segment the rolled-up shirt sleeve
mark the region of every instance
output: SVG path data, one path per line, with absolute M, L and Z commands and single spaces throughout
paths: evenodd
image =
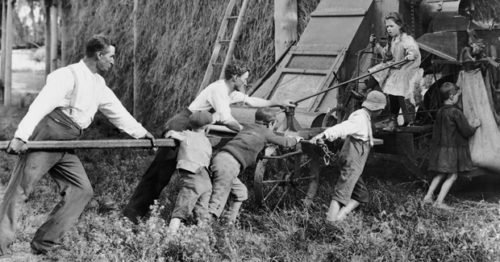
M 362 135 L 364 123 L 364 118 L 358 116 L 354 116 L 341 123 L 331 127 L 327 129 L 323 132 L 325 136 L 329 141 L 333 141 L 338 138 L 345 139 L 349 135 Z
M 121 130 L 125 132 L 131 136 L 135 138 L 141 138 L 145 136 L 148 131 L 129 113 L 109 87 L 105 86 L 102 93 L 101 99 L 99 105 L 99 111 L 103 113 L 110 121 L 114 125 Z
M 14 136 L 26 142 L 32 134 L 35 128 L 42 119 L 44 117 L 50 113 L 56 108 L 64 105 L 65 97 L 71 93 L 74 87 L 74 79 L 68 68 L 62 68 L 48 75 L 46 83 L 36 98 L 30 106 L 27 113 L 19 124 Z

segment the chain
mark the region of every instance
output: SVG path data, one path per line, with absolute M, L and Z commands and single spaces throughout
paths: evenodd
M 323 160 L 326 166 L 328 166 L 332 161 L 336 160 L 336 153 L 330 151 L 327 145 L 323 143 L 317 145 L 322 149 L 323 153 Z

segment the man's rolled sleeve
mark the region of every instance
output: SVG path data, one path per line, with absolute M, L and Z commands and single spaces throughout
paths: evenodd
M 111 123 L 121 130 L 125 132 L 131 136 L 135 138 L 142 138 L 146 135 L 147 131 L 125 108 L 120 101 L 111 90 L 107 87 L 105 87 L 101 99 L 99 106 L 99 110 L 109 119 Z

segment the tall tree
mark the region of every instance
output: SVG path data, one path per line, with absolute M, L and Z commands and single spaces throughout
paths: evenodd
M 70 1 L 65 1 L 59 0 L 60 10 L 59 14 L 61 19 L 60 37 L 61 45 L 61 66 L 65 66 L 69 64 L 68 57 L 69 50 L 68 49 L 68 45 L 69 41 L 68 37 L 70 33 L 69 31 L 70 25 L 70 16 L 71 6 L 69 2 Z
M 51 71 L 50 65 L 51 63 L 51 50 L 50 45 L 51 47 L 50 20 L 50 6 L 52 5 L 52 1 L 50 0 L 43 0 L 44 17 L 45 21 L 45 32 L 44 36 L 45 48 L 45 75 L 47 76 Z
M 58 33 L 58 27 L 57 23 L 58 17 L 58 11 L 57 4 L 58 0 L 53 0 L 50 6 L 50 20 L 49 18 L 50 24 L 50 72 L 54 71 L 57 67 L 58 49 L 58 37 L 57 39 Z

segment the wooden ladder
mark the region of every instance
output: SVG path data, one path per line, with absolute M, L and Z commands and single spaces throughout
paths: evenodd
M 215 69 L 220 67 L 219 79 L 223 78 L 225 69 L 231 61 L 236 43 L 241 31 L 240 29 L 243 21 L 243 19 L 249 0 L 230 0 L 228 4 L 220 27 L 217 36 L 212 54 L 208 65 L 202 82 L 198 91 L 198 94 L 211 82 Z M 231 23 L 229 22 L 236 20 L 234 24 L 232 34 L 230 39 L 225 39 L 228 27 Z M 236 7 L 237 1 L 242 1 L 238 15 L 233 15 L 233 12 Z M 223 54 L 221 54 L 222 47 L 229 45 L 224 58 L 222 58 Z M 223 63 L 219 62 L 224 59 Z

